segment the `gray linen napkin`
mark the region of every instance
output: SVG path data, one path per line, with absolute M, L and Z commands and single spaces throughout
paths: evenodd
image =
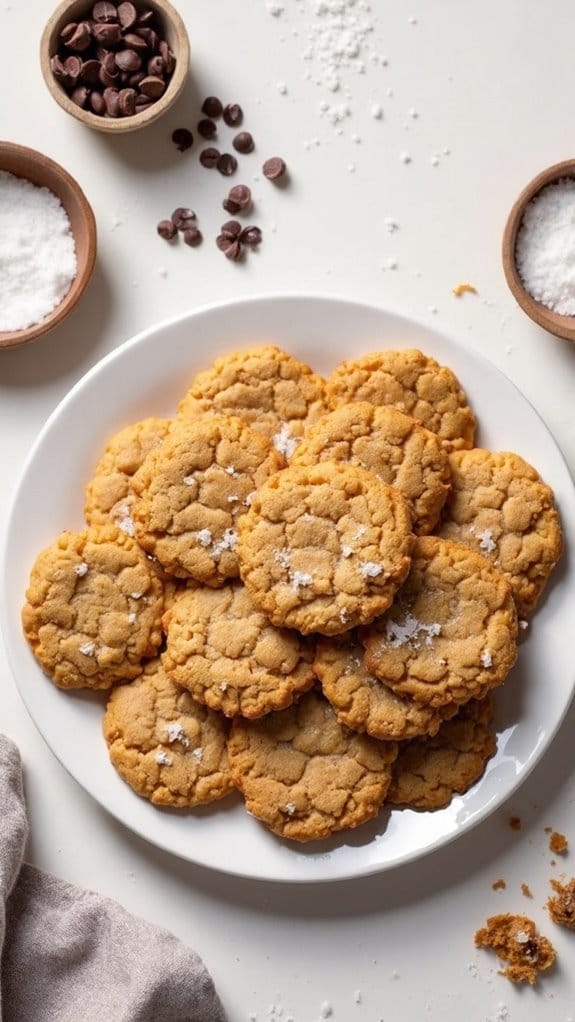
M 225 1022 L 225 1016 L 212 981 L 200 958 L 171 934 L 129 914 L 118 904 L 91 891 L 80 889 L 22 862 L 28 828 L 23 794 L 20 756 L 14 744 L 0 733 L 0 1022 Z

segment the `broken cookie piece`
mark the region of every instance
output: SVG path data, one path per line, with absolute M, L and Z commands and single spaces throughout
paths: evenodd
M 507 913 L 493 916 L 487 919 L 486 926 L 475 933 L 475 945 L 480 948 L 492 949 L 502 961 L 508 963 L 507 968 L 500 970 L 501 974 L 515 983 L 527 982 L 531 985 L 536 984 L 540 972 L 547 970 L 554 964 L 556 956 L 555 950 L 548 939 L 537 933 L 535 923 L 527 917 Z

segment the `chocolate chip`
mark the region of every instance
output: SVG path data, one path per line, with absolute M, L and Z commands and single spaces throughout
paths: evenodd
M 178 207 L 172 214 L 171 219 L 177 230 L 185 231 L 187 229 L 191 227 L 191 222 L 196 219 L 196 214 L 191 208 Z
M 193 135 L 188 129 L 182 128 L 174 130 L 171 137 L 173 142 L 179 151 L 183 152 L 189 149 L 193 144 Z
M 157 228 L 157 232 L 159 236 L 166 240 L 171 240 L 177 235 L 177 228 L 172 220 L 163 220 L 158 223 Z
M 71 99 L 79 108 L 85 108 L 87 104 L 90 93 L 89 89 L 85 86 L 81 85 L 76 87 L 71 94 Z
M 76 56 L 69 56 L 64 60 L 63 64 L 65 71 L 69 78 L 74 80 L 78 79 L 81 73 L 82 66 L 82 62 L 80 58 Z
M 153 52 L 159 52 L 160 40 L 159 36 L 152 28 L 146 27 L 138 28 L 138 34 L 145 42 L 149 50 Z
M 154 21 L 154 11 L 150 9 L 145 9 L 138 14 L 137 23 L 140 26 L 147 26 Z
M 131 88 L 138 89 L 141 82 L 147 76 L 143 70 L 129 76 L 127 80 L 127 83 Z
M 116 23 L 106 24 L 108 23 L 96 23 L 92 25 L 91 34 L 98 45 L 102 46 L 113 47 L 118 46 L 122 39 L 120 26 Z
M 254 247 L 260 244 L 262 240 L 262 233 L 260 228 L 256 226 L 248 226 L 241 231 L 240 240 L 243 244 Z
M 228 104 L 223 110 L 223 117 L 224 121 L 228 126 L 233 127 L 239 126 L 243 119 L 243 112 L 241 107 L 237 104 Z
M 252 198 L 251 190 L 248 186 L 240 184 L 231 188 L 228 197 L 230 202 L 238 206 L 239 209 L 244 210 L 251 206 Z
M 237 220 L 232 220 L 223 224 L 220 230 L 220 236 L 229 238 L 233 240 L 238 238 L 242 231 L 242 226 Z
M 136 97 L 136 113 L 140 113 L 147 109 L 153 105 L 155 101 L 140 93 Z
M 136 110 L 136 102 L 137 92 L 132 88 L 127 88 L 120 91 L 118 99 L 120 115 L 124 117 L 134 115 Z
M 119 106 L 119 90 L 111 87 L 104 89 L 103 96 L 106 109 L 106 114 L 110 117 L 118 117 L 120 113 Z
M 187 228 L 183 233 L 183 239 L 186 244 L 191 247 L 195 247 L 202 243 L 203 237 L 200 231 L 197 227 L 193 226 Z
M 232 154 L 224 153 L 219 158 L 216 165 L 219 172 L 225 176 L 231 176 L 237 170 L 237 160 Z
M 82 82 L 93 86 L 99 82 L 100 61 L 95 59 L 90 59 L 82 63 L 80 78 L 81 77 Z
M 133 3 L 127 2 L 123 2 L 119 4 L 117 11 L 118 18 L 123 29 L 126 30 L 134 26 L 138 18 L 138 13 L 136 8 Z
M 220 152 L 216 149 L 212 147 L 207 147 L 200 152 L 199 160 L 202 165 L 207 168 L 211 168 L 216 167 L 220 158 Z
M 94 4 L 92 10 L 92 19 L 98 23 L 111 23 L 118 20 L 118 12 L 114 4 L 105 0 L 100 0 Z
M 216 239 L 217 247 L 223 252 L 226 257 L 232 261 L 238 261 L 242 255 L 242 247 L 239 241 L 228 238 L 223 235 L 219 235 Z
M 262 170 L 265 177 L 270 180 L 276 180 L 282 177 L 285 173 L 287 168 L 284 160 L 279 157 L 273 157 L 268 159 L 264 162 Z
M 243 132 L 237 133 L 232 142 L 233 147 L 240 153 L 245 154 L 252 152 L 255 146 L 253 136 L 248 132 Z
M 106 110 L 106 103 L 101 93 L 93 90 L 90 95 L 89 104 L 93 113 L 100 116 L 104 114 Z
M 147 42 L 140 34 L 132 33 L 125 33 L 124 40 L 125 44 L 141 55 L 147 53 L 150 48 Z
M 214 121 L 208 118 L 198 121 L 197 128 L 198 132 L 203 138 L 210 139 L 216 135 L 217 131 L 217 127 Z
M 140 91 L 149 98 L 156 100 L 162 96 L 166 88 L 166 84 L 163 78 L 156 76 L 147 76 L 140 84 Z
M 135 51 L 128 48 L 120 51 L 115 54 L 115 62 L 117 67 L 122 71 L 133 73 L 137 72 L 141 69 L 142 63 L 140 56 Z
M 147 74 L 153 76 L 162 76 L 166 70 L 164 59 L 159 55 L 155 55 L 147 62 Z
M 207 97 L 204 101 L 201 108 L 202 112 L 209 118 L 218 118 L 222 116 L 223 106 L 220 100 L 216 97 Z
M 78 52 L 84 52 L 90 46 L 92 39 L 92 34 L 90 28 L 90 24 L 85 21 L 81 21 L 74 27 L 74 31 L 68 34 L 64 41 L 68 49 Z
M 228 197 L 224 199 L 222 203 L 223 209 L 232 215 L 235 215 L 241 211 L 241 207 L 236 203 Z
M 175 67 L 175 57 L 166 40 L 160 40 L 159 47 L 159 52 L 164 62 L 166 74 L 171 75 Z
M 116 64 L 114 53 L 108 53 L 101 62 L 99 72 L 99 79 L 102 85 L 106 87 L 114 86 L 118 80 L 119 76 L 119 70 Z

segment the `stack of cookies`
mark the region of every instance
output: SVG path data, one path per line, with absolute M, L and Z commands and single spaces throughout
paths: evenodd
M 44 670 L 59 687 L 109 690 L 103 730 L 113 765 L 138 794 L 159 805 L 190 807 L 214 801 L 239 788 L 249 811 L 279 836 L 299 841 L 317 840 L 375 817 L 384 803 L 426 810 L 439 808 L 476 782 L 496 748 L 491 692 L 505 681 L 516 659 L 519 626 L 533 610 L 562 549 L 561 529 L 551 490 L 519 455 L 474 449 L 475 417 L 453 372 L 417 350 L 383 351 L 345 362 L 326 381 L 285 351 L 267 345 L 222 357 L 196 376 L 172 420 L 148 419 L 128 427 L 111 439 L 86 489 L 84 532 L 66 532 L 40 554 L 32 570 L 23 619 L 25 635 Z

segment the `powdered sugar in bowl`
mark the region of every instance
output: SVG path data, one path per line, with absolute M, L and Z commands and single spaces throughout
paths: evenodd
M 93 270 L 96 253 L 96 227 L 93 212 L 79 185 L 63 168 L 40 152 L 8 142 L 0 141 L 0 180 L 3 216 L 3 245 L 0 256 L 0 303 L 4 315 L 0 319 L 0 348 L 16 346 L 36 339 L 60 323 L 78 303 L 87 286 Z M 30 286 L 30 279 L 38 281 L 37 293 Z M 34 274 L 34 269 L 46 271 Z M 34 266 L 39 258 L 42 265 Z M 27 228 L 27 209 L 30 220 Z
M 504 232 L 502 250 L 503 267 L 508 285 L 519 305 L 534 322 L 556 336 L 575 341 L 575 160 L 567 160 L 552 166 L 538 174 L 523 190 L 511 209 Z

